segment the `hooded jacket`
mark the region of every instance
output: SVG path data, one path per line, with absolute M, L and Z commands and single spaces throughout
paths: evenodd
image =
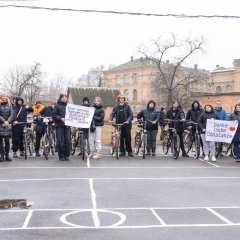
M 0 104 L 0 130 L 1 134 L 6 135 L 4 134 L 8 135 L 11 134 L 11 129 L 10 127 L 8 128 L 3 127 L 2 124 L 6 121 L 7 121 L 11 124 L 14 119 L 14 112 L 12 106 L 7 103 L 5 104 L 1 103 L 3 104 Z
M 27 122 L 27 117 L 28 113 L 33 112 L 33 108 L 29 107 L 30 108 L 26 108 L 25 104 L 24 106 L 24 102 L 23 98 L 19 97 L 16 97 L 16 102 L 14 106 L 13 107 L 15 118 L 14 116 L 14 121 L 23 122 Z M 20 100 L 22 101 L 22 105 L 19 105 L 18 102 Z M 21 125 L 16 125 L 16 127 L 19 126 Z
M 206 133 L 201 130 L 206 129 L 207 123 L 207 119 L 218 119 L 218 117 L 214 110 L 213 109 L 209 112 L 205 111 L 203 111 L 199 117 L 198 121 L 198 125 L 202 134 L 204 134 Z
M 65 123 L 60 119 L 65 118 L 65 117 L 67 102 L 64 102 L 59 99 L 58 100 L 56 106 L 54 107 L 52 117 L 53 115 L 53 120 L 55 123 L 56 127 L 64 127 L 65 125 Z
M 95 105 L 94 103 L 93 108 L 94 106 L 95 110 L 94 114 L 93 119 L 95 126 L 103 126 L 104 124 L 105 111 L 104 110 L 102 106 L 103 105 Z
M 130 106 L 128 104 L 124 103 L 123 108 L 124 117 L 125 121 L 128 121 L 130 126 L 131 126 L 131 125 L 133 118 L 133 113 Z M 112 113 L 110 115 L 110 121 L 114 120 L 112 119 L 115 118 L 116 118 L 116 123 L 119 123 L 119 116 L 120 106 L 121 105 L 117 104 L 113 107 Z
M 185 119 L 185 115 L 182 108 L 180 107 L 182 106 L 177 106 L 179 107 L 175 110 L 174 111 L 172 106 L 167 112 L 167 116 L 166 117 L 167 119 L 176 120 L 181 120 Z M 184 123 L 180 122 L 176 122 L 178 123 L 172 124 L 172 128 L 175 124 L 176 131 L 179 133 L 185 132 L 184 131 Z
M 192 106 L 188 111 L 186 115 L 186 120 L 190 120 L 196 123 L 198 122 L 198 119 L 201 114 L 203 111 L 202 107 L 201 107 L 199 102 L 196 99 L 192 104 Z M 198 103 L 198 106 L 195 110 L 194 106 L 194 103 Z
M 150 100 L 147 105 L 147 108 L 143 110 L 137 114 L 137 119 L 143 119 L 143 121 L 147 121 L 146 124 L 146 129 L 149 130 L 158 130 L 158 123 L 160 115 L 158 111 L 155 108 L 156 103 L 154 101 Z M 154 103 L 154 107 L 152 108 L 149 107 L 150 102 L 151 103 Z M 154 124 L 148 121 L 153 121 L 156 123 Z

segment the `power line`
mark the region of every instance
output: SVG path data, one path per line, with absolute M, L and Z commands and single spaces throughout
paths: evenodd
M 49 7 L 31 6 L 17 5 L 11 4 L 13 5 L 0 5 L 0 8 L 19 8 L 37 10 L 57 11 L 79 12 L 90 13 L 98 13 L 109 14 L 128 15 L 140 16 L 167 17 L 186 18 L 214 18 L 233 19 L 240 19 L 240 16 L 234 15 L 201 15 L 203 14 L 197 15 L 180 14 L 176 14 L 168 13 L 170 14 L 153 13 L 133 12 L 122 11 L 102 10 L 88 10 L 84 9 L 64 8 Z

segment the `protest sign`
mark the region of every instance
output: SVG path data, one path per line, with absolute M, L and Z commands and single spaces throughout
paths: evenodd
M 211 141 L 220 142 L 231 143 L 232 140 L 236 132 L 238 126 L 238 122 L 234 121 L 227 121 L 211 119 L 207 119 L 206 136 L 206 141 Z
M 80 128 L 90 128 L 90 124 L 91 124 L 94 112 L 94 108 L 90 107 L 80 106 L 81 105 L 68 104 L 66 108 L 65 121 L 65 125 Z

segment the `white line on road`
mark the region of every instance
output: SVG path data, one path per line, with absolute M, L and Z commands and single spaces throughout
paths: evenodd
M 100 219 L 98 215 L 97 208 L 96 198 L 96 194 L 93 188 L 93 179 L 89 179 L 89 182 L 91 194 L 92 203 L 93 207 L 92 210 L 92 216 L 94 224 L 95 227 L 99 227 L 100 225 Z
M 203 159 L 199 157 L 198 160 L 206 163 L 210 165 L 214 166 L 218 168 L 219 168 L 221 167 L 208 161 L 204 161 Z M 196 157 L 193 155 L 189 155 L 194 158 Z
M 153 214 L 161 224 L 161 225 L 166 226 L 166 224 L 163 220 L 161 217 L 160 219 L 160 217 L 152 207 L 151 209 L 150 209 Z
M 152 178 L 148 177 L 144 178 L 134 178 L 136 177 L 130 178 L 126 178 L 122 177 L 118 178 L 119 177 L 113 178 L 108 177 L 110 178 L 105 177 L 101 178 L 92 178 L 90 179 L 97 180 L 189 180 L 194 180 L 203 179 L 201 180 L 208 179 L 218 179 L 222 180 L 229 179 L 240 179 L 240 177 L 224 177 L 218 176 L 220 177 L 172 177 Z M 33 178 L 31 179 L 1 179 L 0 182 L 15 182 L 34 181 L 59 181 L 78 180 L 89 180 L 89 178 L 39 178 L 35 179 Z
M 87 168 L 91 168 L 90 162 L 90 158 L 88 156 L 87 158 Z
M 210 208 L 207 208 L 207 210 L 214 214 L 216 216 L 224 222 L 228 224 L 234 225 L 233 224 L 233 223 L 223 216 L 214 210 Z
M 27 228 L 28 225 L 33 213 L 33 210 L 28 210 L 28 214 L 26 218 L 22 227 L 22 228 L 26 229 L 24 228 Z

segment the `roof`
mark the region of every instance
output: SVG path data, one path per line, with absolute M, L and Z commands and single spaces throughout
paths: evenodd
M 70 95 L 72 99 L 72 103 L 77 105 L 81 105 L 82 103 L 82 99 L 83 97 L 87 97 L 90 99 L 90 103 L 93 103 L 95 97 L 99 96 L 102 100 L 103 106 L 108 107 L 110 106 L 111 107 L 115 105 L 117 96 L 120 94 L 120 90 L 118 89 L 113 89 L 101 87 L 90 87 L 74 88 L 70 88 L 72 87 L 68 88 L 68 95 Z

